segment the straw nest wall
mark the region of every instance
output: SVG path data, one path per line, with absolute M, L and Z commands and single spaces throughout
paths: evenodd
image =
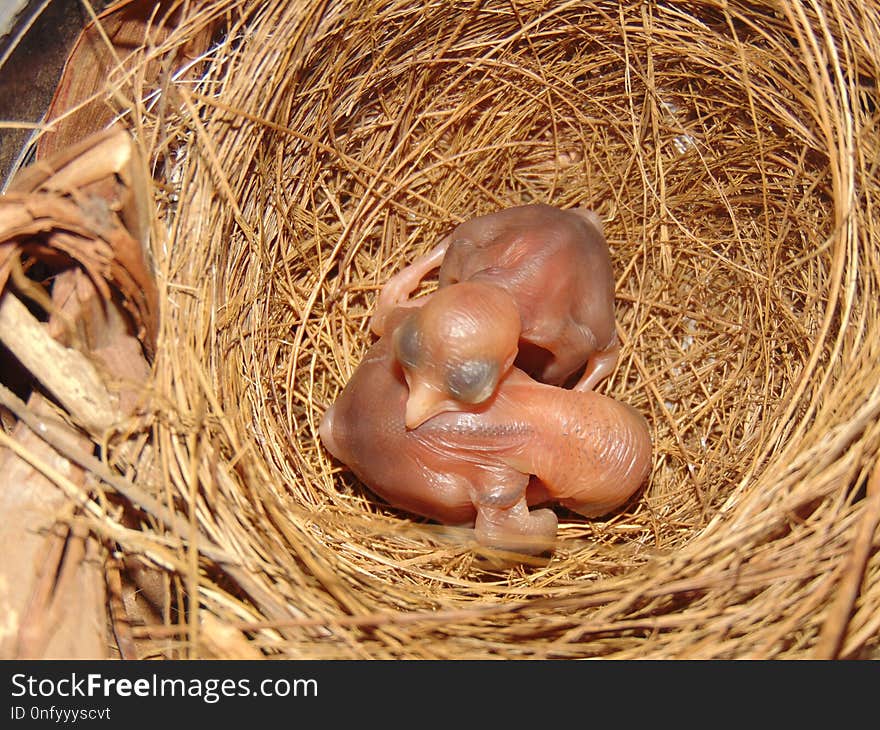
M 203 77 L 179 83 L 171 105 L 139 105 L 131 128 L 151 146 L 161 235 L 152 243 L 163 314 L 148 407 L 112 444 L 151 443 L 154 455 L 130 475 L 188 521 L 187 547 L 168 554 L 169 535 L 150 523 L 120 544 L 129 564 L 159 565 L 169 576 L 165 626 L 143 631 L 149 651 L 199 650 L 201 638 L 222 628 L 264 655 L 313 658 L 734 657 L 867 656 L 875 650 L 880 619 L 880 563 L 875 553 L 879 482 L 871 476 L 880 450 L 877 311 L 878 97 L 880 20 L 874 5 L 858 3 L 388 2 L 208 2 L 167 41 L 183 43 L 189 28 L 221 18 L 224 32 L 205 59 Z M 560 511 L 560 542 L 552 558 L 516 562 L 475 545 L 469 530 L 435 525 L 387 507 L 329 456 L 316 437 L 319 421 L 373 340 L 367 325 L 378 290 L 391 274 L 433 245 L 453 225 L 476 214 L 534 201 L 594 207 L 604 220 L 617 278 L 617 321 L 624 354 L 603 391 L 637 407 L 650 421 L 656 454 L 649 483 L 623 510 L 593 521 Z M 214 546 L 195 555 L 200 539 Z

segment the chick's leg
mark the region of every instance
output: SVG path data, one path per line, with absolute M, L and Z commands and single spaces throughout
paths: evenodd
M 616 339 L 613 344 L 605 349 L 595 353 L 589 358 L 584 373 L 573 389 L 580 391 L 592 390 L 597 384 L 612 373 L 618 361 L 620 350 L 620 346 Z
M 441 265 L 451 241 L 451 237 L 447 236 L 430 251 L 391 277 L 383 287 L 378 298 L 370 325 L 374 334 L 381 336 L 385 330 L 386 320 L 391 311 L 397 307 L 410 306 L 420 306 L 421 301 L 408 301 L 408 298 L 427 274 Z
M 558 520 L 551 509 L 539 509 L 530 512 L 527 505 L 526 498 L 522 497 L 514 506 L 506 508 L 499 508 L 486 505 L 477 505 L 477 515 L 475 525 L 475 533 L 478 542 L 486 546 L 528 554 L 538 554 L 552 550 L 555 544 Z

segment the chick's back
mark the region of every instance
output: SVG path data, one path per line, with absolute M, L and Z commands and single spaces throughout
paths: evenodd
M 439 271 L 439 284 L 445 286 L 461 281 L 483 281 L 504 288 L 517 301 L 522 323 L 523 352 L 528 354 L 529 346 L 545 350 L 555 358 L 555 367 L 549 358 L 545 365 L 525 363 L 525 369 L 544 382 L 561 384 L 596 351 L 605 349 L 615 342 L 614 304 L 614 278 L 608 247 L 597 216 L 586 209 L 562 210 L 542 203 L 507 209 L 465 221 L 450 234 L 452 239 Z

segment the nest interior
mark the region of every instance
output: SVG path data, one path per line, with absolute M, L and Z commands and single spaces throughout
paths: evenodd
M 825 3 L 388 2 L 207 2 L 179 33 L 213 13 L 227 26 L 198 81 L 181 81 L 177 111 L 143 105 L 134 126 L 143 138 L 163 141 L 152 151 L 161 229 L 152 251 L 165 306 L 146 423 L 158 456 L 136 479 L 197 525 L 227 557 L 183 555 L 176 571 L 183 643 L 198 654 L 193 608 L 232 627 L 265 655 L 314 658 L 653 657 L 807 656 L 816 651 L 833 620 L 836 590 L 855 569 L 849 559 L 873 489 L 869 477 L 880 448 L 876 245 L 878 14 L 857 4 Z M 386 506 L 329 456 L 317 438 L 318 423 L 373 340 L 367 325 L 378 290 L 391 274 L 429 248 L 458 221 L 504 207 L 539 201 L 562 207 L 589 205 L 602 215 L 614 262 L 622 361 L 601 390 L 640 409 L 651 425 L 655 455 L 650 481 L 623 510 L 593 521 L 560 511 L 559 546 L 550 560 L 512 561 L 476 546 L 469 530 L 432 524 Z M 842 655 L 865 655 L 877 644 L 880 563 L 871 549 L 837 644 Z M 132 559 L 151 562 L 152 528 L 144 527 L 143 542 L 125 546 Z

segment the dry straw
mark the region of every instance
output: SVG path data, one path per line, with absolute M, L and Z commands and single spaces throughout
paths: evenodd
M 216 2 L 200 3 L 165 43 L 177 45 L 215 19 L 224 27 L 197 80 L 178 81 L 157 104 L 133 77 L 119 78 L 113 101 L 133 104 L 128 123 L 152 156 L 159 218 L 152 250 L 163 307 L 149 403 L 138 421 L 111 440 L 110 462 L 179 517 L 110 530 L 130 571 L 140 564 L 163 571 L 162 624 L 133 629 L 141 655 L 264 655 L 302 658 L 669 657 L 852 657 L 873 655 L 880 626 L 880 559 L 875 552 L 880 490 L 875 466 L 880 448 L 878 277 L 880 10 L 869 2 L 430 2 Z M 469 216 L 532 201 L 595 207 L 604 219 L 617 277 L 617 315 L 624 356 L 604 391 L 639 408 L 651 422 L 656 457 L 648 486 L 621 512 L 597 521 L 561 512 L 560 545 L 551 559 L 520 561 L 477 547 L 469 530 L 430 524 L 389 508 L 360 485 L 319 443 L 316 426 L 372 341 L 367 325 L 377 291 L 388 277 Z

